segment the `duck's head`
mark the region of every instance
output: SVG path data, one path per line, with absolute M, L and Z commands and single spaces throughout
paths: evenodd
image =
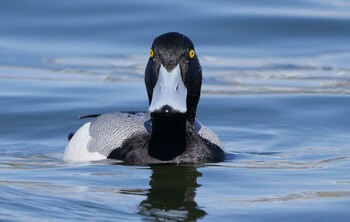
M 150 57 L 145 72 L 145 83 L 149 100 L 149 112 L 163 115 L 181 114 L 185 114 L 186 118 L 190 123 L 194 122 L 196 115 L 196 110 L 200 95 L 202 79 L 202 74 L 201 67 L 192 42 L 189 38 L 182 34 L 174 32 L 170 32 L 159 36 L 155 39 L 150 50 Z

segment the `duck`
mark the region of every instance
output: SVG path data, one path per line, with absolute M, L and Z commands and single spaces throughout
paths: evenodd
M 144 81 L 148 97 L 149 107 L 147 112 L 114 112 L 93 116 L 94 119 L 86 123 L 71 135 L 63 156 L 64 161 L 84 162 L 111 159 L 130 165 L 146 165 L 150 164 L 177 163 L 197 164 L 224 161 L 225 153 L 222 143 L 216 134 L 197 120 L 196 115 L 197 108 L 201 93 L 202 79 L 202 69 L 192 41 L 186 36 L 177 32 L 170 32 L 158 36 L 154 40 L 150 50 L 148 62 L 145 69 Z

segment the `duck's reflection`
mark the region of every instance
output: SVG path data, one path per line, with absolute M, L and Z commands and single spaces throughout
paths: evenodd
M 146 199 L 140 203 L 140 214 L 148 219 L 178 221 L 195 221 L 207 214 L 204 210 L 200 209 L 195 201 L 196 189 L 200 186 L 197 182 L 197 178 L 202 175 L 197 171 L 196 167 L 168 165 L 167 166 L 161 165 L 151 165 L 152 173 L 150 184 L 151 187 Z

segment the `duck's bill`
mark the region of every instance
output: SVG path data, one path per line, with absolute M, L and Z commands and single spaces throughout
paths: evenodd
M 161 65 L 159 72 L 158 78 L 155 86 L 153 90 L 153 94 L 151 103 L 149 107 L 149 112 L 175 112 L 186 113 L 187 109 L 186 102 L 187 93 L 187 89 L 185 86 L 181 76 L 181 70 L 178 64 L 170 73 Z

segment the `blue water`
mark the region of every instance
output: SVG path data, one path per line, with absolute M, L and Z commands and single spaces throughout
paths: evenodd
M 329 1 L 319 0 L 191 1 L 85 1 L 4 0 L 0 6 L 0 221 L 9 221 L 234 221 L 348 221 L 350 214 L 350 95 L 350 2 L 346 0 Z M 144 167 L 111 165 L 107 162 L 77 164 L 61 161 L 67 141 L 67 135 L 86 122 L 76 118 L 81 115 L 122 110 L 146 110 L 148 103 L 143 81 L 143 74 L 152 40 L 158 35 L 170 31 L 182 32 L 193 40 L 203 68 L 204 82 L 197 118 L 218 134 L 229 156 L 225 162 L 200 166 L 158 166 Z

